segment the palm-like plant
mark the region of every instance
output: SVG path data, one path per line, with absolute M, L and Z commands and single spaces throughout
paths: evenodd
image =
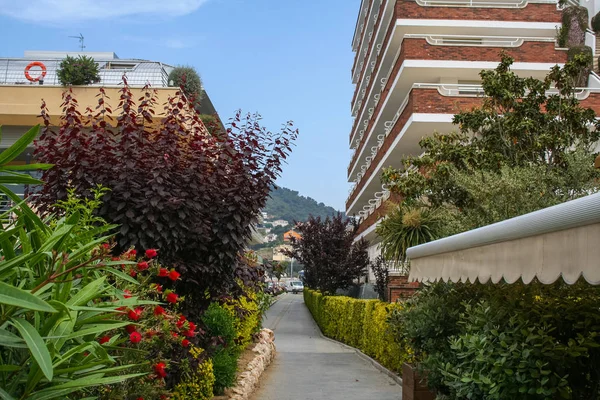
M 443 222 L 438 210 L 435 210 L 423 205 L 409 205 L 402 203 L 393 209 L 377 227 L 377 234 L 382 238 L 382 253 L 386 260 L 401 262 L 406 262 L 406 252 L 408 248 L 435 240 L 442 236 Z

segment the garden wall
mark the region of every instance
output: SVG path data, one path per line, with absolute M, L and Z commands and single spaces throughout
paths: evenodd
M 324 335 L 359 349 L 364 353 L 375 359 L 385 367 L 399 374 L 402 370 L 402 364 L 412 358 L 409 348 L 396 342 L 387 320 L 389 315 L 394 308 L 401 308 L 402 304 L 391 304 L 375 300 L 362 300 L 341 296 L 324 296 L 319 292 L 305 289 L 304 294 L 305 303 Z

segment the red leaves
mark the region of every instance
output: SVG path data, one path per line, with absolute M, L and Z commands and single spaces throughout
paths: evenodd
M 160 248 L 163 259 L 186 260 L 175 271 L 161 270 L 157 275 L 174 281 L 189 280 L 195 284 L 181 287 L 197 290 L 227 288 L 234 284 L 234 270 L 248 237 L 248 228 L 256 215 L 265 205 L 271 186 L 280 174 L 282 164 L 290 152 L 289 145 L 298 136 L 289 123 L 279 132 L 272 133 L 262 127 L 260 116 L 237 112 L 228 127 L 223 127 L 218 116 L 202 121 L 182 93 L 172 97 L 164 107 L 157 104 L 156 92 L 148 87 L 134 95 L 123 76 L 124 83 L 117 98 L 109 100 L 104 89 L 100 89 L 93 115 L 81 116 L 75 98 L 77 91 L 64 93 L 60 131 L 52 132 L 47 128 L 36 143 L 35 158 L 40 162 L 54 164 L 54 168 L 44 172 L 39 199 L 42 211 L 52 211 L 52 205 L 64 199 L 70 186 L 83 196 L 99 184 L 111 190 L 104 196 L 100 217 L 120 226 L 114 247 L 117 252 L 130 248 L 146 249 L 146 261 L 158 256 L 154 249 Z M 43 104 L 41 111 L 46 126 L 50 126 L 50 114 Z M 146 269 L 143 263 L 125 272 L 133 275 Z M 118 116 L 113 123 L 108 123 L 111 112 Z M 136 259 L 132 251 L 128 259 Z

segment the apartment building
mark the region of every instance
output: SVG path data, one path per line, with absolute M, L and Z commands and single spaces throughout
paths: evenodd
M 443 133 L 457 129 L 451 123 L 454 114 L 481 103 L 480 70 L 496 68 L 500 60 L 500 52 L 504 51 L 514 58 L 513 71 L 522 76 L 544 78 L 553 65 L 566 63 L 568 49 L 558 47 L 556 38 L 561 22 L 563 9 L 553 0 L 503 0 L 497 1 L 475 0 L 362 0 L 352 43 L 355 56 L 351 74 L 356 88 L 350 105 L 354 121 L 349 137 L 349 145 L 353 152 L 347 171 L 351 187 L 346 203 L 346 215 L 355 215 L 361 220 L 357 238 L 365 238 L 371 242 L 370 254 L 374 257 L 379 253 L 375 231 L 378 221 L 385 214 L 384 203 L 391 195 L 380 179 L 383 168 L 400 167 L 403 156 L 420 154 L 419 139 L 436 131 Z M 586 106 L 594 108 L 600 115 L 600 78 L 592 72 L 587 87 L 579 91 L 578 96 Z M 581 0 L 581 6 L 587 7 L 590 18 L 600 11 L 600 0 Z M 585 34 L 585 44 L 591 47 L 596 60 L 596 36 L 588 30 Z

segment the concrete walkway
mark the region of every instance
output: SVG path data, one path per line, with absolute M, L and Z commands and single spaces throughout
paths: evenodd
M 386 375 L 380 372 L 369 363 L 361 358 L 353 351 L 321 337 L 316 325 L 304 303 L 302 294 L 283 294 L 267 313 L 264 326 L 275 331 L 275 343 L 277 347 L 277 356 L 261 379 L 261 383 L 251 400 L 401 400 L 401 387 Z

